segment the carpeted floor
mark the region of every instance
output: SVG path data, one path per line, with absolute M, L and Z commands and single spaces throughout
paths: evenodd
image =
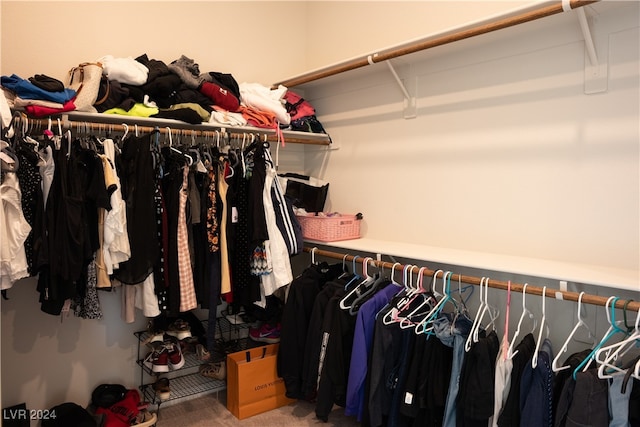
M 226 395 L 224 391 L 217 394 L 211 394 L 165 407 L 161 407 L 157 427 L 279 427 L 283 426 L 292 427 L 299 427 L 321 425 L 329 427 L 356 427 L 360 425 L 354 417 L 348 417 L 344 415 L 344 408 L 335 406 L 326 424 L 315 417 L 315 404 L 301 401 L 242 420 L 238 420 L 233 414 L 226 409 Z

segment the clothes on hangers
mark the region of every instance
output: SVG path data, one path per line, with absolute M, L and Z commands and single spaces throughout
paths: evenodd
M 37 178 L 28 188 L 27 197 L 19 200 L 25 211 L 35 206 L 33 245 L 27 245 L 38 277 L 43 312 L 58 315 L 68 300 L 79 317 L 98 318 L 101 314 L 95 289 L 111 289 L 119 283 L 123 283 L 123 318 L 128 322 L 134 319 L 132 307 L 153 318 L 160 310 L 177 314 L 197 307 L 216 308 L 221 285 L 222 261 L 215 262 L 211 255 L 221 252 L 220 232 L 229 237 L 222 242 L 227 255 L 225 263 L 228 272 L 235 271 L 242 280 L 240 299 L 243 304 L 252 304 L 292 280 L 286 245 L 273 204 L 275 189 L 266 179 L 267 166 L 272 167 L 267 144 L 252 144 L 243 151 L 236 147 L 212 157 L 212 147 L 159 147 L 157 132 L 139 137 L 125 137 L 118 150 L 112 139 L 87 136 L 72 138 L 69 131 L 64 137 L 55 136 L 44 141 L 40 152 L 25 152 L 25 164 L 19 173 Z M 250 252 L 251 245 L 260 245 L 265 248 L 262 260 L 278 266 L 276 272 L 281 274 L 276 280 L 269 271 L 263 271 L 267 286 L 261 284 L 261 278 L 251 273 Z M 287 260 L 274 259 L 271 240 L 279 242 L 277 254 L 286 253 Z M 295 248 L 301 248 L 301 235 L 288 242 Z M 279 213 L 292 211 L 285 203 L 277 206 Z M 59 254 L 73 252 L 62 262 L 57 262 Z M 236 251 L 236 242 L 242 240 L 242 255 Z M 207 159 L 207 168 L 200 160 L 194 163 L 192 159 Z M 242 224 L 242 239 L 235 238 Z M 230 273 L 227 283 L 235 288 Z
M 499 341 L 496 332 L 493 330 L 487 334 L 483 330 L 478 341 L 473 343 L 470 351 L 466 353 L 463 363 L 460 376 L 460 388 L 457 399 L 457 420 L 458 426 L 472 426 L 487 425 L 493 416 L 493 402 L 495 391 L 495 363 L 499 349 Z
M 41 310 L 48 314 L 59 315 L 66 300 L 73 299 L 79 286 L 84 289 L 87 285 L 84 281 L 86 267 L 93 258 L 93 253 L 99 248 L 98 229 L 98 207 L 109 208 L 109 196 L 105 183 L 102 162 L 95 152 L 83 147 L 80 140 L 72 138 L 69 132 L 64 138 L 59 150 L 53 150 L 55 170 L 46 205 L 43 209 L 36 230 L 34 247 L 38 248 L 34 255 L 38 268 L 38 290 L 40 294 Z
M 315 300 L 317 296 L 324 287 L 327 282 L 335 280 L 344 272 L 341 264 L 332 264 L 322 263 L 309 266 L 298 276 L 291 283 L 283 310 L 281 322 L 284 326 L 281 331 L 277 362 L 278 375 L 284 380 L 287 397 L 295 399 L 306 399 L 303 389 L 303 370 L 304 358 L 311 351 L 307 349 L 307 335 Z
M 123 142 L 121 158 L 122 172 L 119 174 L 122 186 L 122 195 L 127 207 L 127 225 L 131 254 L 130 259 L 119 264 L 119 268 L 113 275 L 124 284 L 134 284 L 141 283 L 152 273 L 158 257 L 159 251 L 156 224 L 148 219 L 155 218 L 156 210 L 156 201 L 154 197 L 156 190 L 155 173 L 152 154 L 153 139 L 155 135 L 143 135 L 139 137 L 131 136 Z
M 43 158 L 37 152 L 37 145 L 20 138 L 18 142 L 16 153 L 21 166 L 16 172 L 21 193 L 20 197 L 22 212 L 26 221 L 33 230 L 35 223 L 37 210 L 39 205 L 43 203 L 42 184 L 42 178 L 39 172 L 39 168 Z M 34 264 L 33 253 L 34 235 L 32 230 L 24 241 L 24 249 L 27 260 L 29 276 L 33 276 L 37 273 Z
M 115 189 L 111 194 L 110 201 L 111 209 L 105 213 L 103 239 L 103 253 L 108 275 L 113 274 L 114 269 L 118 269 L 120 263 L 127 261 L 131 256 L 131 252 L 127 228 L 126 205 L 122 196 L 121 183 L 116 166 L 116 154 L 114 140 L 107 138 L 102 141 L 103 150 L 105 154 L 101 156 L 105 171 L 109 171 L 113 179 Z
M 365 382 L 369 366 L 369 358 L 371 354 L 375 324 L 375 317 L 378 312 L 391 301 L 392 297 L 402 289 L 387 279 L 384 279 L 386 285 L 382 285 L 380 291 L 373 294 L 370 299 L 363 303 L 358 310 L 357 313 L 352 352 L 350 363 L 349 375 L 346 400 L 345 414 L 356 416 L 358 421 L 361 421 L 364 408 L 365 390 Z
M 578 372 L 575 381 L 571 375 L 564 384 L 555 416 L 555 426 L 557 427 L 582 425 L 609 426 L 608 396 L 607 381 L 599 379 L 596 370 L 591 369 L 584 372 Z
M 498 426 L 508 426 L 520 423 L 520 387 L 522 374 L 527 366 L 531 365 L 531 361 L 535 348 L 535 340 L 532 333 L 528 333 L 516 347 L 517 354 L 512 358 L 512 368 L 510 378 L 510 385 L 508 395 L 498 419 Z
M 329 303 L 334 294 L 344 292 L 344 288 L 351 276 L 342 275 L 334 280 L 327 282 L 322 288 L 314 300 L 306 336 L 305 352 L 302 371 L 302 395 L 306 400 L 315 401 L 317 393 L 320 376 L 326 355 L 326 350 L 328 335 L 329 331 L 324 331 L 324 321 Z M 287 327 L 284 324 L 282 328 Z
M 28 267 L 24 244 L 31 230 L 30 226 L 24 217 L 21 205 L 21 192 L 18 179 L 15 173 L 9 172 L 4 174 L 0 187 L 0 200 L 1 204 L 0 213 L 0 290 L 10 289 L 16 281 L 29 276 Z
M 509 339 L 501 344 L 493 327 L 494 318 L 478 325 L 478 338 L 465 353 L 465 344 L 472 327 L 472 319 L 468 316 L 464 302 L 453 301 L 454 312 L 440 312 L 432 322 L 433 329 L 425 330 L 409 327 L 407 317 L 429 299 L 407 298 L 405 294 L 426 295 L 419 292 L 422 285 L 405 284 L 405 288 L 386 295 L 379 289 L 348 318 L 348 309 L 336 310 L 336 303 L 363 279 L 358 275 L 344 275 L 317 291 L 314 287 L 307 297 L 314 299 L 304 345 L 293 346 L 281 345 L 279 357 L 287 361 L 281 367 L 290 397 L 316 401 L 316 418 L 326 422 L 333 405 L 344 406 L 346 415 L 357 416 L 364 426 L 485 426 L 495 422 L 500 425 L 556 426 L 585 425 L 633 425 L 638 394 L 624 389 L 624 379 L 617 379 L 620 390 L 602 392 L 595 369 L 580 374 L 582 392 L 578 393 L 571 372 L 591 350 L 573 355 L 564 363 L 572 368 L 555 374 L 552 369 L 553 349 L 548 337 L 539 344 L 531 331 L 516 343 L 511 372 L 502 374 L 506 402 L 497 410 L 495 405 L 499 348 L 509 350 Z M 296 332 L 294 317 L 287 315 L 282 320 L 282 343 L 292 342 Z M 382 299 L 373 311 L 373 329 L 367 329 L 358 323 L 378 298 Z M 304 348 L 302 378 L 296 376 L 296 370 L 288 371 L 286 365 L 295 366 L 294 352 L 300 354 Z M 580 412 L 591 398 L 597 400 L 592 409 Z M 345 357 L 351 339 L 351 355 L 348 366 Z M 434 298 L 432 306 L 439 306 L 442 302 Z M 370 353 L 366 340 L 372 336 Z M 615 407 L 621 408 L 618 415 L 612 414 Z M 290 298 L 285 307 L 294 306 Z M 535 353 L 538 364 L 531 363 Z M 296 290 L 289 296 L 296 299 Z M 625 373 L 630 379 L 633 370 Z
M 550 340 L 545 339 L 538 354 L 538 362 L 535 369 L 530 363 L 526 365 L 521 377 L 520 388 L 520 425 L 524 427 L 552 427 L 554 422 L 553 417 L 552 404 L 553 374 L 551 363 L 554 357 Z

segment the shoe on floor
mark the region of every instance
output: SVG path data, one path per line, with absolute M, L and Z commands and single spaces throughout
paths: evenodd
M 265 323 L 258 328 L 249 328 L 249 337 L 254 341 L 268 343 L 278 343 L 280 340 L 280 324 L 273 326 Z
M 208 378 L 220 380 L 224 380 L 226 377 L 226 362 L 222 361 L 220 362 L 214 362 L 206 363 L 200 366 L 199 370 L 200 374 Z
M 141 427 L 149 427 L 155 425 L 157 421 L 157 414 L 145 410 L 144 411 L 140 411 L 131 425 Z

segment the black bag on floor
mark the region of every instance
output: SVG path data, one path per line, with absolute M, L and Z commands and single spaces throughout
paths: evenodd
M 92 393 L 92 404 L 97 407 L 108 408 L 124 399 L 128 389 L 124 386 L 120 384 L 101 384 L 96 387 Z
M 96 419 L 85 409 L 75 403 L 67 402 L 56 406 L 50 409 L 48 414 L 49 416 L 43 419 L 41 423 L 42 427 L 97 427 Z

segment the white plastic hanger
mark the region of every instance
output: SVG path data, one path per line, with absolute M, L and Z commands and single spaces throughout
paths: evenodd
M 515 333 L 511 340 L 508 352 L 508 358 L 511 359 L 518 353 L 518 350 L 514 351 L 515 346 L 517 345 L 516 343 L 521 331 L 522 324 L 526 316 L 533 320 L 533 326 L 531 330 L 532 334 L 535 330 L 537 325 L 537 321 L 535 317 L 531 311 L 527 308 L 526 303 L 526 289 L 529 283 L 525 283 L 523 287 L 522 294 L 522 313 L 519 320 Z
M 348 310 L 352 307 L 353 303 L 357 297 L 362 293 L 363 293 L 367 286 L 375 281 L 375 277 L 368 274 L 368 262 L 374 259 L 371 257 L 364 257 L 362 264 L 362 268 L 364 280 L 352 288 L 341 300 L 339 304 L 340 308 L 344 310 Z M 355 296 L 356 298 L 352 298 Z
M 572 375 L 575 381 L 578 372 L 581 370 L 586 371 L 589 367 L 594 358 L 597 351 L 611 338 L 616 334 L 622 332 L 627 333 L 619 327 L 620 322 L 616 322 L 615 317 L 615 303 L 619 298 L 614 296 L 610 296 L 605 305 L 605 307 L 607 316 L 610 326 L 601 340 L 585 359 L 575 368 Z M 609 306 L 611 303 L 611 309 Z
M 127 137 L 129 129 L 128 125 L 125 123 L 122 124 L 125 130 L 124 131 L 124 135 L 123 133 L 122 140 L 123 140 Z
M 188 166 L 191 166 L 193 163 L 193 159 L 190 155 L 186 154 L 172 146 L 172 132 L 170 127 L 166 127 L 168 135 L 169 142 L 169 146 L 170 150 L 171 150 L 182 155 L 187 161 Z
M 535 349 L 532 358 L 532 367 L 534 370 L 537 366 L 537 363 L 539 351 L 543 341 L 542 334 L 543 330 L 547 331 L 545 339 L 549 337 L 549 328 L 546 322 L 546 287 L 544 285 L 542 295 L 542 317 Z
M 571 365 L 559 366 L 560 360 L 563 354 L 567 352 L 569 343 L 576 333 L 580 328 L 586 328 L 588 332 L 588 336 L 591 341 L 591 345 L 595 345 L 595 337 L 592 332 L 588 325 L 584 320 L 582 314 L 582 299 L 585 292 L 580 292 L 578 299 L 578 321 L 562 345 L 561 349 L 553 360 L 552 364 L 552 368 L 553 372 L 558 372 L 570 368 Z
M 411 320 L 413 316 L 419 314 L 423 306 L 428 304 L 431 300 L 430 298 L 425 298 L 425 299 L 408 313 L 406 315 L 402 315 L 402 309 L 398 311 L 396 318 L 401 320 L 399 320 L 399 327 L 402 329 L 407 329 L 411 327 L 415 326 L 416 323 Z M 419 294 L 425 293 L 428 291 L 423 287 L 424 274 L 423 274 L 427 267 L 420 267 L 417 275 L 416 284 L 416 295 Z M 440 270 L 434 273 L 434 284 L 435 282 L 435 278 Z M 408 303 L 407 305 L 403 308 L 408 308 Z
M 383 284 L 388 284 L 384 272 L 384 263 L 378 264 L 378 271 L 373 276 L 374 280 L 365 286 L 365 291 L 361 294 L 353 301 L 352 306 L 349 310 L 349 314 L 356 316 L 361 305 L 365 302 L 375 293 L 380 289 Z
M 398 265 L 402 265 L 398 262 L 395 262 L 392 266 L 391 270 L 391 274 L 390 279 L 393 284 L 399 286 L 401 286 L 401 284 L 396 281 L 394 275 L 395 277 L 395 267 Z
M 433 328 L 429 326 L 437 317 L 446 303 L 451 300 L 449 291 L 450 285 L 450 279 L 453 273 L 448 271 L 443 274 L 442 289 L 442 295 L 436 295 L 436 298 L 439 298 L 434 306 L 424 318 L 422 321 L 417 324 L 414 330 L 416 334 L 426 333 L 432 330 Z M 433 291 L 435 296 L 435 281 L 434 279 Z
M 416 265 L 411 265 L 408 270 L 405 268 L 405 279 L 409 284 L 409 290 L 406 301 L 396 304 L 397 310 L 392 312 L 392 323 L 399 323 L 405 321 L 405 322 L 410 313 L 407 313 L 413 302 L 427 292 L 422 285 L 422 280 L 423 276 L 422 273 L 426 267 L 419 267 Z M 413 270 L 419 268 L 416 278 L 415 287 L 413 280 Z M 408 277 L 406 276 L 408 271 Z
M 417 266 L 408 264 L 403 269 L 403 278 L 404 294 L 395 304 L 390 310 L 387 310 L 383 318 L 383 322 L 385 325 L 389 325 L 398 321 L 397 314 L 401 309 L 406 308 L 409 303 L 419 294 L 418 289 L 413 288 L 412 274 L 407 275 L 407 273 L 410 269 L 417 268 Z
M 621 368 L 614 363 L 620 359 L 630 350 L 637 346 L 640 339 L 640 310 L 638 312 L 633 332 L 624 339 L 617 343 L 608 346 L 602 347 L 596 352 L 595 359 L 599 365 L 598 370 L 598 376 L 602 379 L 614 377 L 609 372 L 626 372 L 626 370 Z
M 479 286 L 480 304 L 477 311 L 468 336 L 465 342 L 465 352 L 469 351 L 473 342 L 473 335 L 477 325 L 478 325 L 481 314 L 484 310 L 485 303 L 484 298 L 484 291 L 483 287 L 484 287 L 485 280 L 489 279 L 486 277 L 482 277 Z
M 67 130 L 66 134 L 65 132 L 65 136 L 67 139 L 67 148 L 68 150 L 66 154 L 66 157 L 69 158 L 71 153 L 72 137 L 71 130 Z
M 488 299 L 489 277 L 486 277 L 484 283 L 484 293 L 483 308 L 479 316 L 476 324 L 471 335 L 474 343 L 477 343 L 479 340 L 479 333 L 485 314 L 489 315 L 490 320 L 484 329 L 487 331 L 491 328 L 495 328 L 495 321 L 499 315 L 499 309 L 489 304 Z
M 343 259 L 342 264 L 342 269 L 343 273 L 340 275 L 340 279 L 341 278 L 347 277 L 348 273 L 346 262 L 346 258 L 350 255 L 349 254 L 345 254 L 342 259 Z
M 362 278 L 357 271 L 356 264 L 357 259 L 362 257 L 355 255 L 352 260 L 352 272 L 353 276 L 345 286 L 345 290 L 353 283 L 358 280 Z

